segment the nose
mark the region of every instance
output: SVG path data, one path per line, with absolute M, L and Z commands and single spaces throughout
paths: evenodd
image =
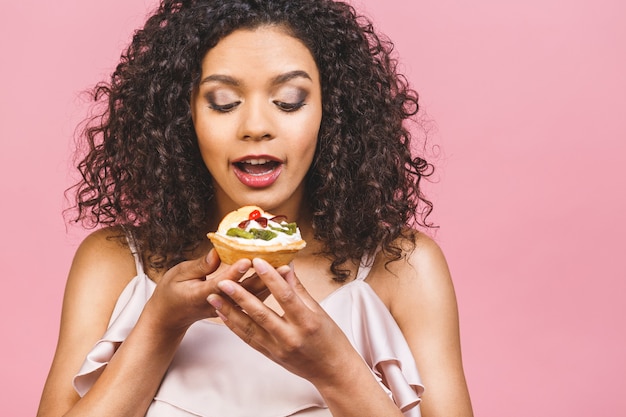
M 274 138 L 274 129 L 271 111 L 270 103 L 263 103 L 263 100 L 255 99 L 247 101 L 244 105 L 244 110 L 240 113 L 242 118 L 240 124 L 240 138 L 244 140 L 266 140 Z

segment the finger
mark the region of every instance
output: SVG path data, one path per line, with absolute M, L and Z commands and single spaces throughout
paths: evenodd
M 206 277 L 206 282 L 202 282 L 205 293 L 205 298 L 212 293 L 218 293 L 221 291 L 218 287 L 219 282 L 226 280 L 229 281 L 238 281 L 251 269 L 251 261 L 247 259 L 241 259 L 228 266 Z
M 231 299 L 233 304 L 241 308 L 247 314 L 247 318 L 272 333 L 280 327 L 281 321 L 279 316 L 254 295 L 247 291 L 240 284 L 230 281 L 222 281 L 217 285 L 223 293 Z M 229 318 L 228 314 L 224 313 Z
M 217 269 L 212 273 L 201 277 L 201 279 L 183 281 L 184 277 L 178 283 L 189 284 L 188 289 L 191 299 L 193 299 L 195 304 L 204 306 L 205 313 L 210 317 L 215 317 L 215 312 L 212 306 L 206 300 L 209 295 L 215 293 L 219 293 L 220 291 L 217 285 L 221 280 L 229 280 L 238 281 L 246 273 L 250 270 L 251 264 L 249 260 L 245 259 L 236 262 L 231 265 L 223 264 L 223 268 Z M 207 255 L 206 259 L 207 263 L 213 262 L 217 259 L 216 265 L 220 266 L 220 261 L 212 249 Z M 202 264 L 198 261 L 197 266 L 197 271 L 205 272 L 206 270 L 200 269 Z M 212 251 L 216 257 L 213 259 Z M 189 266 L 191 271 L 193 266 Z M 196 260 L 201 262 L 201 259 Z
M 242 280 L 239 284 L 249 292 L 255 295 L 259 300 L 263 301 L 271 294 L 269 290 L 263 281 L 259 278 L 256 273 Z
M 311 308 L 315 307 L 318 303 L 310 294 L 306 289 L 298 278 L 291 264 L 289 266 L 285 265 L 278 268 L 277 271 L 283 278 L 287 284 L 291 286 L 302 301 L 303 301 Z
M 182 281 L 194 279 L 203 279 L 208 275 L 216 271 L 220 264 L 220 260 L 214 249 L 211 249 L 207 255 L 193 260 L 182 262 L 174 267 L 177 282 L 178 281 Z
M 276 300 L 285 312 L 291 311 L 293 312 L 300 311 L 305 306 L 302 299 L 300 298 L 300 294 L 306 294 L 308 295 L 295 276 L 291 267 L 282 266 L 277 269 L 275 269 L 265 261 L 261 259 L 253 259 L 253 267 L 259 276 L 270 290 Z M 301 286 L 298 290 L 293 285 L 295 284 Z
M 239 337 L 245 342 L 262 353 L 267 354 L 268 352 L 266 348 L 271 337 L 265 329 L 253 320 L 249 315 L 245 313 L 228 297 L 216 294 L 211 294 L 208 298 L 209 302 L 223 322 L 227 326 Z M 230 288 L 231 284 L 237 287 L 237 284 L 229 283 L 223 284 L 226 291 L 231 292 Z M 244 290 L 240 286 L 239 290 Z

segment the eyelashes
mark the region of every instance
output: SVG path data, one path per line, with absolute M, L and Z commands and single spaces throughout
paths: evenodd
M 272 103 L 279 109 L 284 112 L 289 113 L 298 111 L 306 105 L 306 100 L 309 95 L 305 92 L 301 92 L 291 101 L 273 100 Z M 225 104 L 219 104 L 219 102 L 223 102 L 226 100 L 219 100 L 214 93 L 210 93 L 206 95 L 206 100 L 210 109 L 220 113 L 228 113 L 236 109 L 242 102 L 241 100 L 235 100 L 228 102 Z
M 227 113 L 235 109 L 241 102 L 237 101 L 223 105 L 220 105 L 216 103 L 209 100 L 209 108 L 218 112 L 225 113 Z
M 283 111 L 288 112 L 294 112 L 305 106 L 305 101 L 304 99 L 302 100 L 294 103 L 278 101 L 274 101 L 273 103 Z
M 300 109 L 306 105 L 305 100 L 293 103 L 278 101 L 273 101 L 274 104 L 281 110 L 285 112 L 294 112 Z M 233 110 L 242 103 L 240 101 L 236 101 L 224 105 L 220 105 L 213 102 L 209 102 L 209 108 L 218 112 L 223 113 L 227 113 Z
M 298 89 L 295 90 L 287 89 L 284 97 L 288 97 L 286 101 L 280 100 L 274 100 L 273 103 L 280 109 L 285 112 L 294 112 L 300 109 L 306 105 L 306 100 L 308 97 L 307 91 Z

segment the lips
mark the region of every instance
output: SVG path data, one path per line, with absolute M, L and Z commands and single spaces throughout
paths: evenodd
M 283 162 L 276 158 L 265 156 L 249 156 L 240 159 L 233 162 L 234 174 L 243 185 L 254 188 L 263 188 L 271 186 L 278 178 L 282 171 Z

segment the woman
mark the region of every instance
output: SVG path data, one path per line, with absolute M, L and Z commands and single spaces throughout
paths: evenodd
M 472 416 L 461 361 L 456 301 L 445 259 L 433 240 L 407 225 L 413 221 L 423 225 L 431 207 L 418 186 L 432 168 L 425 160 L 410 156 L 410 136 L 403 123 L 417 112 L 417 95 L 396 71 L 390 44 L 379 39 L 370 24 L 345 3 L 323 0 L 163 1 L 123 56 L 109 83 L 95 87 L 95 100 L 108 103 L 102 117 L 94 118 L 84 134 L 89 148 L 79 167 L 84 179 L 77 186 L 78 218 L 104 227 L 88 236 L 78 249 L 68 277 L 58 347 L 42 397 L 38 415 L 261 416 L 411 416 Z M 297 222 L 307 245 L 291 264 L 275 268 L 258 259 L 222 264 L 206 237 L 227 213 L 243 205 L 256 205 Z

